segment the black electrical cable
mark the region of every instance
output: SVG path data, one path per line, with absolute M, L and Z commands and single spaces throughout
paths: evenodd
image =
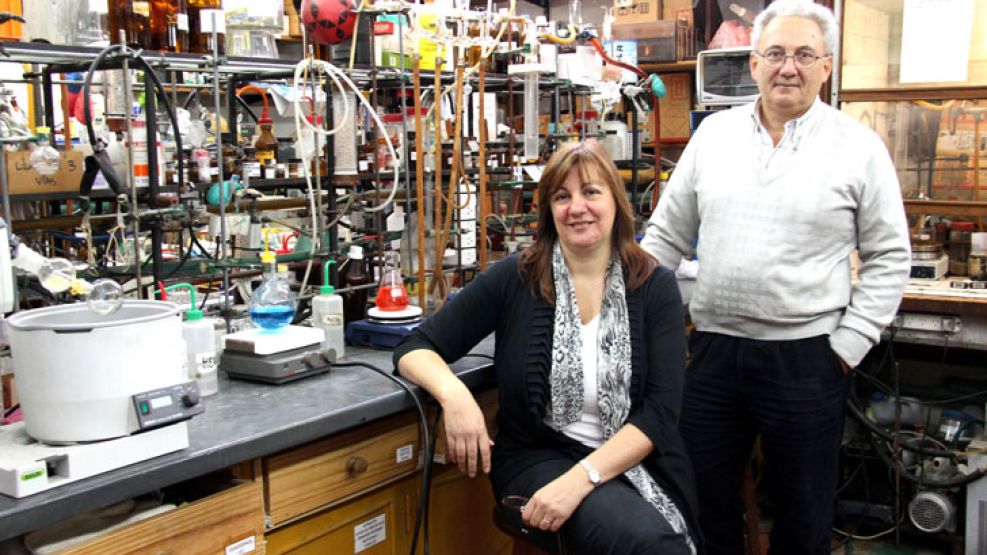
M 143 57 L 136 55 L 133 59 L 142 66 L 158 92 L 161 104 L 165 109 L 173 127 L 177 155 L 177 165 L 179 190 L 183 190 L 185 173 L 184 168 L 183 147 L 176 113 L 164 87 L 153 68 Z M 83 108 L 86 121 L 85 125 L 91 146 L 96 151 L 103 150 L 97 140 L 92 122 L 91 93 L 91 86 L 93 74 L 98 70 L 107 56 L 112 53 L 122 50 L 123 46 L 118 44 L 112 44 L 101 51 L 92 62 L 84 79 L 83 88 Z M 147 117 L 156 117 L 156 114 L 148 114 Z
M 192 230 L 190 225 L 190 234 L 192 242 L 207 258 L 214 258 L 218 260 L 218 253 L 219 251 L 217 247 L 216 257 L 210 257 L 209 252 L 199 241 Z
M 926 478 L 913 474 L 901 466 L 897 460 L 892 460 L 888 453 L 879 445 L 872 434 L 867 434 L 866 436 L 872 448 L 877 454 L 880 459 L 891 469 L 897 469 L 900 475 L 910 481 L 924 487 L 937 488 L 952 488 L 965 486 L 982 478 L 987 474 L 987 468 L 980 468 L 969 474 L 953 479 L 942 481 L 929 480 Z
M 886 441 L 893 442 L 895 439 L 895 435 L 883 429 L 864 415 L 860 408 L 853 399 L 848 399 L 847 404 L 848 411 L 852 417 L 863 425 L 869 433 L 868 438 L 872 435 L 877 435 Z M 957 458 L 957 452 L 939 449 L 935 449 L 912 445 L 909 442 L 903 441 L 901 447 L 919 454 L 936 457 L 946 457 L 952 459 Z
M 15 403 L 10 407 L 4 410 L 3 415 L 4 419 L 8 417 L 13 414 L 16 410 L 20 408 L 20 404 L 19 403 Z
M 424 540 L 424 546 L 426 546 L 426 554 L 430 541 L 430 531 L 428 515 L 429 515 L 431 486 L 430 488 L 431 476 L 431 472 L 428 477 L 429 485 L 425 490 L 425 495 L 424 502 L 419 508 L 425 510 L 424 519 L 424 530 L 423 534 Z M 432 424 L 431 435 L 432 440 L 428 455 L 428 460 L 434 462 L 435 452 L 437 448 L 438 430 L 438 426 L 442 419 L 443 410 L 440 404 L 437 409 L 435 419 Z M 423 474 L 423 481 L 426 479 Z
M 183 252 L 177 264 L 167 275 L 163 276 L 162 280 L 167 280 L 171 278 L 181 270 L 190 257 L 191 253 L 191 248 L 183 249 Z M 180 229 L 179 234 L 179 244 L 184 244 L 183 232 Z M 191 226 L 188 227 L 191 231 Z
M 407 392 L 414 403 L 417 410 L 422 431 L 423 446 L 422 451 L 424 453 L 422 487 L 418 511 L 416 515 L 415 528 L 411 544 L 411 555 L 416 553 L 419 534 L 424 525 L 426 532 L 426 540 L 424 544 L 424 554 L 429 555 L 429 544 L 427 540 L 428 516 L 428 500 L 431 487 L 432 459 L 428 454 L 434 452 L 430 439 L 428 418 L 421 401 L 409 384 L 404 380 L 380 368 L 368 363 L 356 361 L 348 362 L 337 362 L 332 365 L 339 367 L 364 367 L 377 373 L 398 385 Z
M 85 124 L 91 147 L 95 150 L 99 147 L 99 142 L 97 141 L 94 128 L 92 124 L 92 111 L 90 103 L 90 95 L 92 76 L 102 63 L 106 56 L 123 48 L 118 44 L 111 44 L 98 53 L 96 57 L 91 64 L 83 83 L 83 110 L 86 121 Z

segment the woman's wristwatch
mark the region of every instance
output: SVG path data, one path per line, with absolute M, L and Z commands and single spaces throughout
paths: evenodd
M 579 461 L 579 465 L 587 472 L 590 483 L 595 487 L 601 484 L 601 476 L 598 470 L 593 467 L 586 458 Z

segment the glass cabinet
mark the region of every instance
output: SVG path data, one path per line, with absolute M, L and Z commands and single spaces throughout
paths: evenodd
M 840 5 L 842 32 L 839 70 L 834 77 L 835 96 L 841 109 L 876 131 L 885 142 L 893 158 L 907 207 L 921 207 L 921 213 L 987 215 L 987 0 L 844 0 Z

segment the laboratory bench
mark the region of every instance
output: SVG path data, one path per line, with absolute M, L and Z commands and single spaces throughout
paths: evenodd
M 221 378 L 219 394 L 204 398 L 205 412 L 189 421 L 189 448 L 20 499 L 0 495 L 0 553 L 6 553 L 4 541 L 83 513 L 237 466 L 249 469 L 247 478 L 224 500 L 190 504 L 189 508 L 203 507 L 193 520 L 224 519 L 223 513 L 244 512 L 244 505 L 257 508 L 252 514 L 242 515 L 248 529 L 259 529 L 255 550 L 243 549 L 235 553 L 265 553 L 265 532 L 280 534 L 282 547 L 266 553 L 292 549 L 291 542 L 322 545 L 315 553 L 336 544 L 313 543 L 313 532 L 334 529 L 330 522 L 358 505 L 346 502 L 359 498 L 369 503 L 370 513 L 354 512 L 353 519 L 367 518 L 369 540 L 354 539 L 360 528 L 340 532 L 350 541 L 375 541 L 373 511 L 388 506 L 381 514 L 396 520 L 413 514 L 420 482 L 419 429 L 413 402 L 402 388 L 369 368 L 333 367 L 328 373 L 281 385 L 269 385 Z M 479 399 L 492 425 L 496 404 L 492 368 L 493 340 L 492 335 L 451 367 Z M 456 518 L 456 499 L 467 504 L 490 489 L 485 479 L 466 480 L 453 468 L 438 466 L 437 483 L 469 482 L 446 490 L 448 508 L 433 515 L 433 531 L 438 517 Z M 365 362 L 389 372 L 392 368 L 392 352 L 349 347 L 343 362 Z M 166 552 L 200 552 L 199 548 L 166 536 L 157 539 L 170 548 Z M 490 502 L 474 509 L 482 518 L 483 534 L 496 534 L 489 517 L 493 502 L 489 492 Z M 216 522 L 209 530 L 199 521 L 198 536 L 221 536 L 230 523 Z M 378 490 L 389 483 L 404 496 L 401 507 L 393 506 L 394 495 Z M 397 461 L 384 445 L 398 445 Z M 329 476 L 335 462 L 347 470 Z M 149 533 L 161 535 L 169 527 L 160 525 Z M 505 535 L 495 541 L 510 544 Z

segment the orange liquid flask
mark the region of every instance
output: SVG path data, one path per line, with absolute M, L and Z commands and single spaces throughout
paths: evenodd
M 399 265 L 400 261 L 399 252 L 387 252 L 385 256 L 385 266 L 381 276 L 381 281 L 378 288 L 376 303 L 378 309 L 388 312 L 396 312 L 404 310 L 409 306 L 409 297 L 402 278 Z

